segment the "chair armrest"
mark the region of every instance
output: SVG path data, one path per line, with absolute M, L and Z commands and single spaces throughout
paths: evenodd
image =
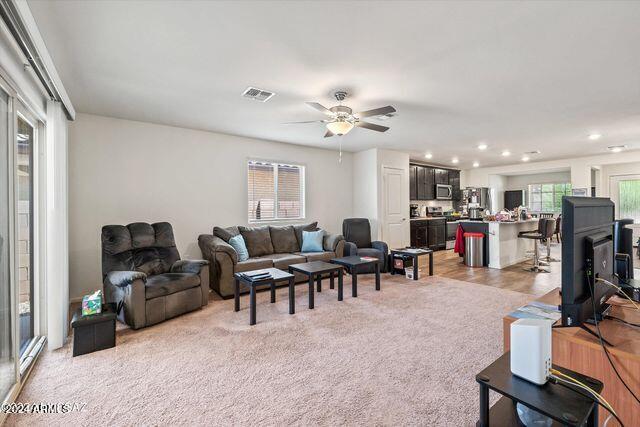
M 343 256 L 347 257 L 348 256 L 353 256 L 357 255 L 357 247 L 354 243 L 345 241 L 344 245 L 344 249 Z
M 130 285 L 137 280 L 141 280 L 145 283 L 147 279 L 147 275 L 145 273 L 136 271 L 113 271 L 108 273 L 105 279 L 107 282 L 114 286 L 121 287 L 125 287 Z
M 173 273 L 188 273 L 199 274 L 203 266 L 209 265 L 209 262 L 205 260 L 177 260 L 172 266 L 170 270 Z
M 204 258 L 211 260 L 215 260 L 217 253 L 225 253 L 230 257 L 234 265 L 238 263 L 238 254 L 232 246 L 217 236 L 211 235 L 199 235 L 198 242 Z
M 339 242 L 345 239 L 344 238 L 343 236 L 339 234 L 326 234 L 323 239 L 323 248 L 326 252 L 327 251 L 335 252 Z
M 375 249 L 377 249 L 383 252 L 384 255 L 387 255 L 389 251 L 387 243 L 382 241 L 372 241 L 371 243 L 371 247 Z

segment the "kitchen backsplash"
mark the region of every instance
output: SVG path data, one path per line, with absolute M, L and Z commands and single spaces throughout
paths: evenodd
M 453 209 L 453 205 L 452 201 L 438 200 L 421 201 L 419 200 L 412 200 L 411 199 L 410 204 L 416 204 L 421 207 L 426 206 L 432 207 L 437 206 L 442 207 L 442 210 L 446 212 L 446 211 L 451 210 Z

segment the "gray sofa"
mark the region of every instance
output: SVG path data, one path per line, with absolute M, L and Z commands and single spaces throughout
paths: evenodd
M 213 234 L 204 234 L 199 236 L 198 241 L 203 256 L 209 263 L 211 268 L 210 281 L 210 287 L 225 299 L 234 296 L 234 273 L 273 267 L 286 271 L 289 265 L 299 263 L 318 260 L 327 261 L 334 258 L 343 256 L 344 240 L 341 235 L 333 234 L 326 234 L 323 238 L 323 252 L 304 253 L 300 252 L 302 241 L 302 230 L 310 231 L 317 230 L 317 222 L 299 225 L 250 227 L 236 226 L 224 228 L 214 227 Z M 245 261 L 239 261 L 237 252 L 228 242 L 229 238 L 241 233 L 246 244 L 250 258 Z M 305 281 L 305 276 L 297 275 L 296 282 Z
M 180 256 L 176 247 L 172 227 L 169 223 L 133 223 L 126 226 L 118 225 L 107 225 L 102 228 L 102 267 L 104 291 L 106 302 L 117 304 L 119 309 L 118 319 L 135 329 L 152 325 L 173 317 L 198 309 L 208 304 L 209 290 L 209 262 L 204 260 L 180 260 Z

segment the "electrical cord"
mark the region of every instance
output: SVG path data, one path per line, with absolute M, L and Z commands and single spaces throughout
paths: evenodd
M 595 278 L 595 281 L 601 282 L 606 284 L 617 289 L 619 293 L 629 300 L 634 307 L 639 310 L 640 310 L 640 306 L 637 305 L 635 301 L 634 301 L 624 292 L 622 288 L 604 279 L 600 278 Z
M 633 323 L 617 317 L 609 315 L 607 315 L 606 318 L 609 319 L 617 321 L 634 327 L 640 327 L 640 324 Z
M 611 406 L 603 397 L 593 390 L 587 386 L 582 383 L 578 382 L 574 382 L 565 380 L 555 375 L 550 375 L 549 379 L 553 382 L 564 386 L 579 394 L 592 400 L 610 412 L 609 418 L 614 417 L 619 423 L 621 427 L 624 427 L 624 425 L 616 413 Z M 568 385 L 582 389 L 587 391 L 590 394 L 586 394 L 577 389 L 568 387 Z M 564 375 L 566 377 L 570 378 L 575 381 L 578 381 L 571 377 Z
M 588 391 L 601 401 L 605 403 L 601 406 L 603 406 L 611 412 L 616 413 L 613 409 L 612 405 L 598 393 L 594 390 L 582 382 L 562 372 L 552 368 L 550 371 L 552 375 L 552 377 L 564 382 L 571 382 L 572 384 L 577 386 Z M 563 377 L 559 378 L 558 376 Z
M 593 310 L 593 316 L 600 344 L 610 364 L 616 375 L 628 391 L 640 405 L 640 399 L 636 395 L 630 388 L 621 376 L 612 360 L 608 349 L 603 341 L 602 334 L 600 330 L 599 323 L 597 319 L 597 311 L 595 301 L 595 287 L 596 281 L 594 277 L 593 284 L 591 279 L 592 275 L 592 269 L 588 267 L 587 271 L 588 287 L 590 291 Z

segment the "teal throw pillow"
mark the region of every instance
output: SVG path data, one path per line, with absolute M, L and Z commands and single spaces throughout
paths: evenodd
M 237 235 L 230 238 L 228 242 L 235 250 L 237 252 L 238 256 L 240 262 L 245 261 L 249 259 L 249 254 L 244 240 L 242 235 Z
M 319 230 L 315 231 L 303 231 L 302 235 L 303 241 L 302 245 L 301 252 L 323 252 L 323 238 L 325 233 L 324 230 Z

